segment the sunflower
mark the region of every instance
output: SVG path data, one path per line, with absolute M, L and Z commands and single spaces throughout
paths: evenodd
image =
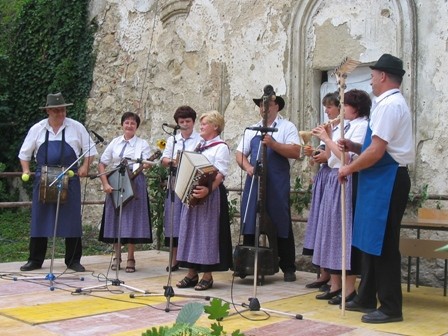
M 160 139 L 156 141 L 156 145 L 160 150 L 164 150 L 166 146 L 166 140 L 164 139 Z

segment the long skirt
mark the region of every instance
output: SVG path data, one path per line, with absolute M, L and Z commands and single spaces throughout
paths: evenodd
M 326 186 L 327 178 L 331 170 L 325 163 L 320 169 L 316 175 L 314 181 L 312 189 L 312 196 L 311 203 L 306 229 L 304 240 L 303 250 L 302 255 L 313 255 L 316 236 L 316 232 L 318 223 L 318 219 L 321 202 L 324 190 Z
M 320 207 L 314 247 L 314 252 L 312 260 L 313 264 L 332 270 L 342 270 L 342 218 L 341 195 L 341 185 L 338 180 L 338 168 L 333 168 L 327 178 L 326 187 L 323 194 Z M 346 182 L 345 205 L 345 248 L 346 254 L 344 262 L 346 270 L 351 270 L 351 264 L 352 225 L 353 220 L 352 199 L 352 177 L 350 176 Z
M 122 206 L 121 223 L 120 221 L 119 208 L 115 208 L 111 195 L 107 195 L 104 208 L 99 237 L 100 241 L 108 243 L 114 243 L 118 241 L 118 233 L 120 230 L 120 243 L 125 244 L 132 243 L 130 244 L 152 243 L 152 235 L 150 213 L 149 198 L 146 186 L 146 181 L 143 174 L 139 174 L 134 180 L 134 198 Z
M 198 272 L 228 271 L 232 266 L 232 246 L 229 215 L 229 211 L 227 199 L 227 191 L 222 183 L 219 188 L 211 193 L 205 203 L 191 208 L 186 205 L 183 205 L 180 224 L 177 258 L 180 262 L 181 267 L 188 268 L 193 268 Z

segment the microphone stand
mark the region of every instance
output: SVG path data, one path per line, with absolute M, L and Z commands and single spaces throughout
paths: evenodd
M 175 145 L 177 143 L 176 138 L 176 133 L 179 127 L 173 127 L 164 124 L 164 126 L 167 126 L 173 129 L 172 138 L 173 136 L 173 144 L 171 154 L 171 161 L 169 165 L 168 186 L 167 195 L 169 198 L 170 209 L 169 210 L 169 226 L 170 231 L 169 250 L 169 260 L 168 273 L 167 284 L 163 286 L 164 292 L 164 296 L 166 299 L 166 303 L 165 312 L 170 312 L 171 298 L 175 296 L 189 298 L 197 298 L 201 299 L 210 300 L 210 296 L 193 295 L 175 294 L 174 290 L 171 284 L 172 278 L 173 245 L 174 225 L 174 218 L 175 196 L 175 182 L 176 168 L 173 164 Z M 136 295 L 132 293 L 130 294 L 130 298 L 140 297 L 155 296 L 161 296 L 161 294 L 151 293 L 146 292 L 142 295 Z
M 117 243 L 119 247 L 121 244 L 121 237 L 122 215 L 125 188 L 124 190 L 124 180 L 126 172 L 127 164 L 126 160 L 122 160 L 118 166 L 114 169 L 106 173 L 112 173 L 117 170 L 119 171 L 118 186 L 117 191 L 119 192 L 118 203 L 119 214 L 118 216 Z M 82 288 L 77 288 L 74 293 L 80 293 L 84 291 L 89 291 L 100 288 L 105 290 L 109 285 L 123 287 L 128 289 L 132 291 L 143 293 L 147 293 L 147 291 L 135 288 L 125 284 L 125 282 L 119 279 L 119 272 L 120 258 L 115 258 L 115 268 L 116 278 L 111 280 L 106 278 L 106 284 L 102 285 L 93 286 Z M 100 174 L 99 176 L 104 174 Z
M 59 215 L 60 201 L 62 189 L 62 179 L 69 171 L 76 164 L 95 146 L 103 140 L 98 140 L 91 145 L 89 149 L 80 155 L 72 164 L 63 171 L 50 183 L 48 187 L 50 188 L 55 185 L 58 191 L 57 196 L 57 200 L 55 214 L 55 220 L 52 241 L 52 243 L 50 269 L 49 273 L 44 277 L 14 277 L 13 280 L 50 280 L 50 290 L 54 291 L 55 288 L 54 285 L 56 278 L 53 272 L 54 263 L 55 255 L 55 249 L 56 239 L 58 224 Z M 84 277 L 73 277 L 72 279 L 78 279 L 84 281 Z M 64 279 L 69 279 L 68 277 Z
M 172 263 L 173 259 L 174 219 L 175 194 L 175 190 L 174 186 L 175 182 L 175 176 L 176 170 L 173 164 L 175 146 L 177 142 L 176 139 L 176 134 L 177 130 L 175 127 L 171 136 L 173 137 L 173 144 L 171 154 L 171 159 L 169 164 L 168 187 L 168 194 L 170 207 L 169 218 L 170 237 L 169 242 L 169 260 L 168 273 L 167 284 L 163 287 L 164 291 L 164 295 L 167 301 L 166 302 L 165 312 L 170 312 L 170 303 L 171 299 L 175 294 L 174 290 L 171 284 L 172 278 Z
M 262 308 L 257 296 L 258 268 L 258 263 L 260 247 L 259 244 L 261 211 L 262 207 L 266 208 L 266 204 L 261 204 L 260 190 L 261 186 L 260 178 L 264 169 L 268 168 L 263 166 L 263 164 L 260 160 L 260 155 L 263 145 L 262 143 L 263 139 L 267 133 L 268 128 L 264 127 L 261 132 L 261 137 L 257 154 L 256 162 L 249 193 L 247 200 L 243 223 L 242 232 L 244 229 L 254 183 L 255 179 L 258 187 L 257 191 L 256 208 L 255 234 L 254 245 L 254 267 L 253 296 L 248 299 L 249 303 L 243 303 L 240 305 L 250 311 L 263 311 L 269 313 L 275 313 L 292 317 L 296 319 L 303 319 L 302 314 L 295 314 Z M 263 96 L 264 108 L 266 112 L 268 108 L 268 98 L 271 96 Z M 272 237 L 272 239 L 277 239 L 276 237 Z M 262 275 L 262 280 L 264 279 L 264 275 Z M 264 162 L 266 162 L 266 158 L 264 158 Z M 274 129 L 270 130 L 274 132 Z

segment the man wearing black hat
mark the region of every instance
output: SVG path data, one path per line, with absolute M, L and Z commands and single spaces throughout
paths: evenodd
M 65 237 L 66 250 L 65 261 L 67 267 L 77 272 L 81 272 L 85 270 L 80 263 L 82 252 L 81 234 L 82 236 L 81 211 L 80 176 L 87 176 L 89 167 L 97 153 L 94 143 L 85 127 L 77 121 L 66 117 L 66 107 L 74 104 L 65 102 L 61 93 L 48 94 L 46 106 L 40 108 L 46 111 L 48 118 L 37 123 L 31 127 L 23 143 L 18 156 L 22 167 L 23 174 L 30 174 L 30 161 L 34 158 L 37 164 L 33 188 L 32 216 L 31 221 L 31 235 L 29 247 L 30 251 L 28 262 L 21 267 L 20 271 L 30 271 L 41 268 L 45 258 L 47 247 L 48 237 L 53 237 L 56 217 L 56 211 L 57 201 L 40 196 L 43 181 L 41 179 L 43 167 L 69 167 L 83 153 L 87 153 L 81 166 L 74 165 L 71 169 L 75 175 L 68 179 L 67 198 L 64 204 L 60 204 L 58 216 L 56 237 Z M 56 177 L 48 177 L 46 190 Z
M 297 159 L 300 155 L 300 142 L 297 129 L 293 123 L 281 117 L 278 112 L 284 108 L 285 103 L 282 97 L 276 96 L 274 92 L 264 99 L 268 99 L 268 109 L 265 116 L 263 97 L 259 99 L 253 99 L 254 103 L 259 106 L 261 115 L 265 117 L 267 128 L 263 129 L 262 121 L 252 126 L 252 130 L 247 130 L 237 149 L 236 160 L 238 164 L 247 174 L 240 214 L 244 215 L 242 226 L 242 233 L 244 237 L 244 245 L 254 245 L 254 239 L 257 211 L 256 201 L 257 197 L 257 185 L 251 188 L 257 160 L 261 160 L 260 152 L 262 147 L 260 143 L 266 146 L 266 152 L 267 156 L 264 161 L 267 165 L 266 188 L 265 192 L 266 200 L 266 211 L 276 229 L 279 261 L 279 266 L 284 274 L 284 281 L 290 282 L 296 280 L 295 252 L 294 235 L 293 237 L 289 198 L 290 194 L 290 171 L 291 159 Z
M 346 176 L 358 171 L 358 189 L 353 230 L 353 245 L 363 252 L 361 279 L 358 294 L 353 301 L 346 303 L 346 310 L 365 312 L 361 320 L 366 323 L 381 323 L 402 321 L 401 260 L 399 249 L 400 227 L 410 188 L 410 181 L 407 165 L 413 163 L 415 154 L 410 111 L 399 89 L 404 75 L 403 63 L 400 59 L 389 54 L 383 54 L 372 68 L 371 83 L 373 93 L 376 97 L 372 109 L 369 125 L 363 146 L 346 140 L 340 141 L 340 145 L 349 151 L 360 153 L 359 157 L 349 164 L 340 168 L 339 179 L 343 183 Z M 380 304 L 377 309 L 377 297 Z

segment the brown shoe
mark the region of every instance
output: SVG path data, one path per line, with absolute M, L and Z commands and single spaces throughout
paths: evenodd
M 129 259 L 128 258 L 127 263 L 125 271 L 127 273 L 134 273 L 136 271 L 135 264 L 135 259 Z
M 213 287 L 213 279 L 207 280 L 201 279 L 199 283 L 196 285 L 194 289 L 197 291 L 202 291 L 207 290 Z
M 115 258 L 113 258 L 113 262 L 111 266 L 111 270 L 115 271 L 117 268 L 117 259 Z M 120 257 L 118 264 L 118 270 L 122 269 L 121 268 L 121 264 L 120 266 L 122 260 L 121 259 Z
M 198 283 L 198 275 L 197 275 L 192 278 L 190 278 L 186 276 L 179 282 L 176 285 L 176 287 L 181 288 L 188 288 L 196 286 Z

